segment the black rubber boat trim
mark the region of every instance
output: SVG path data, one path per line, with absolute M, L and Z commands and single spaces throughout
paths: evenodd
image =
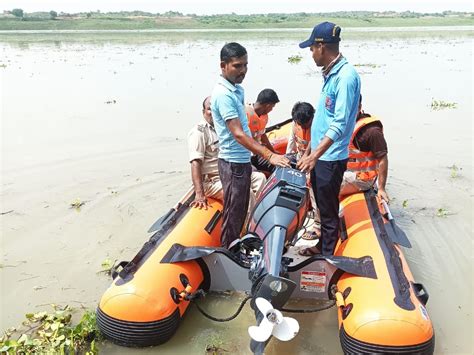
M 168 341 L 175 333 L 179 326 L 181 318 L 178 307 L 170 316 L 161 320 L 149 322 L 133 322 L 121 320 L 111 317 L 106 314 L 98 307 L 96 313 L 98 327 L 106 338 L 119 345 L 130 347 L 142 347 L 159 345 Z
M 268 133 L 274 130 L 279 129 L 283 126 L 293 121 L 292 117 L 281 122 L 268 127 L 265 129 L 265 133 Z
M 393 242 L 386 232 L 383 220 L 379 210 L 373 189 L 364 193 L 368 209 L 375 233 L 385 260 L 386 265 L 392 284 L 395 296 L 393 300 L 400 308 L 407 310 L 414 310 L 415 306 L 411 300 L 410 295 L 410 284 L 404 272 L 401 260 L 398 252 L 395 247 Z
M 204 229 L 210 235 L 215 228 L 222 215 L 222 212 L 219 210 L 217 210 L 209 222 Z
M 434 336 L 426 342 L 418 344 L 403 346 L 393 346 L 373 344 L 358 340 L 348 335 L 345 331 L 343 325 L 340 330 L 340 341 L 344 354 L 406 354 L 429 355 L 434 354 L 435 338 Z
M 159 230 L 156 231 L 142 247 L 139 251 L 129 263 L 125 265 L 119 273 L 120 278 L 117 278 L 116 285 L 122 285 L 132 279 L 134 274 L 138 269 L 147 259 L 150 254 L 157 248 L 177 223 L 179 219 L 183 217 L 189 210 L 189 204 L 194 200 L 194 193 L 184 203 L 180 203 L 177 209 L 172 216 L 170 215 L 167 219 L 166 223 L 160 226 Z

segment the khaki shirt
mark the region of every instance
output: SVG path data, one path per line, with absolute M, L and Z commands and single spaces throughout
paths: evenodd
M 189 161 L 198 160 L 202 161 L 202 175 L 218 175 L 218 151 L 219 153 L 218 136 L 213 126 L 204 119 L 192 128 L 188 135 L 188 143 Z

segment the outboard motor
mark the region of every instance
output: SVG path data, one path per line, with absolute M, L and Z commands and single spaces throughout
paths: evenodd
M 248 329 L 252 337 L 251 346 L 252 351 L 257 354 L 262 353 L 273 329 L 271 318 L 275 319 L 277 313 L 281 316 L 277 323 L 286 322 L 283 326 L 287 334 L 283 338 L 291 339 L 297 332 L 298 325 L 296 321 L 282 316 L 277 309 L 281 309 L 290 297 L 296 285 L 293 281 L 288 278 L 287 267 L 293 260 L 283 256 L 286 246 L 292 242 L 305 220 L 308 208 L 309 195 L 306 183 L 306 174 L 291 168 L 277 168 L 267 183 L 260 196 L 251 218 L 247 232 L 260 240 L 260 250 L 253 257 L 249 273 L 249 278 L 253 283 L 252 294 L 254 300 L 260 300 L 260 304 L 253 302 L 252 307 L 256 314 L 257 325 Z M 267 301 L 268 306 L 262 308 L 261 303 Z M 291 334 L 292 325 L 295 330 L 295 334 Z
M 251 279 L 255 279 L 264 274 L 268 274 L 277 277 L 286 272 L 282 266 L 282 256 L 284 252 L 285 245 L 291 242 L 296 235 L 297 231 L 301 228 L 305 220 L 308 207 L 308 189 L 306 183 L 306 175 L 300 171 L 290 168 L 277 168 L 267 183 L 260 196 L 249 223 L 248 233 L 258 237 L 262 242 L 262 253 L 260 253 L 260 260 L 256 261 L 255 269 Z
M 268 180 L 253 211 L 247 228 L 248 234 L 237 241 L 232 250 L 220 247 L 198 246 L 186 246 L 175 243 L 163 257 L 160 263 L 180 263 L 197 259 L 209 277 L 204 289 L 215 291 L 236 290 L 250 292 L 251 306 L 255 313 L 256 323 L 247 329 L 251 338 L 250 347 L 254 354 L 263 354 L 266 345 L 272 336 L 282 341 L 290 340 L 299 332 L 299 325 L 296 319 L 283 316 L 282 311 L 290 298 L 319 299 L 335 298 L 332 287 L 338 279 L 333 277 L 336 271 L 371 278 L 377 278 L 372 260 L 369 256 L 356 258 L 332 255 L 315 255 L 302 259 L 295 256 L 293 247 L 296 242 L 297 235 L 305 221 L 309 205 L 309 193 L 305 174 L 293 168 L 277 168 Z M 186 300 L 195 298 L 202 289 L 187 295 L 185 290 L 180 295 Z

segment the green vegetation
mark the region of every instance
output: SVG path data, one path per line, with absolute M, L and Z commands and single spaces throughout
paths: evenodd
M 70 203 L 70 208 L 73 208 L 77 210 L 78 211 L 79 211 L 81 207 L 85 204 L 85 202 L 80 200 L 78 197 L 77 199 Z
M 300 62 L 301 61 L 303 57 L 299 55 L 294 55 L 289 57 L 288 58 L 288 63 L 292 64 L 296 64 Z
M 448 109 L 453 109 L 457 108 L 457 103 L 453 102 L 446 102 L 442 100 L 436 100 L 432 99 L 431 105 L 431 109 L 435 111 L 450 108 Z
M 22 9 L 13 9 L 11 12 L 12 15 L 19 18 L 23 18 L 24 13 Z
M 103 273 L 106 275 L 111 276 L 113 268 L 115 267 L 117 260 L 113 261 L 111 259 L 107 258 L 103 260 L 101 264 L 102 269 L 96 273 Z
M 436 213 L 436 216 L 441 217 L 447 217 L 450 213 L 449 211 L 443 208 L 439 208 Z
M 361 64 L 354 64 L 355 67 L 364 67 L 375 68 L 380 67 L 383 65 L 379 65 L 372 63 L 363 63 Z
M 71 325 L 72 309 L 67 306 L 63 307 L 52 305 L 53 309 L 53 313 L 42 312 L 26 314 L 26 318 L 21 328 L 11 328 L 6 331 L 0 339 L 0 354 L 20 354 L 79 354 L 94 355 L 99 353 L 95 342 L 100 339 L 100 333 L 96 323 L 96 314 L 92 311 L 86 311 L 77 325 Z
M 221 355 L 229 351 L 224 348 L 224 344 L 225 345 L 222 334 L 218 333 L 213 333 L 207 337 L 205 352 L 205 354 L 212 355 Z
M 366 11 L 322 13 L 266 14 L 238 15 L 234 14 L 204 16 L 186 15 L 172 10 L 162 14 L 154 14 L 142 11 L 101 13 L 100 11 L 71 14 L 52 11 L 46 12 L 24 13 L 22 9 L 15 9 L 0 16 L 0 30 L 129 30 L 152 29 L 233 29 L 300 28 L 311 28 L 316 23 L 323 21 L 334 21 L 342 27 L 390 27 L 413 26 L 451 26 L 470 25 L 474 24 L 472 13 L 445 12 L 436 14 L 432 14 L 408 12 L 370 12 Z
M 449 168 L 451 171 L 451 178 L 453 178 L 453 179 L 458 177 L 458 172 L 460 169 L 454 164 Z

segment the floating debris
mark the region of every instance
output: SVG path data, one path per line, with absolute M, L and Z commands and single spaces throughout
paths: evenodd
M 360 63 L 358 64 L 354 64 L 354 67 L 361 67 L 378 68 L 382 66 L 383 65 L 379 65 L 374 63 Z
M 452 166 L 448 167 L 451 171 L 451 178 L 453 178 L 453 179 L 458 177 L 459 176 L 458 173 L 459 170 L 462 170 L 462 167 L 461 169 L 459 168 L 454 164 Z
M 83 353 L 91 355 L 98 354 L 98 350 L 94 340 L 100 340 L 100 333 L 96 323 L 96 319 L 95 312 L 89 310 L 85 312 L 77 325 L 71 325 L 72 309 L 68 306 L 62 307 L 52 304 L 54 310 L 51 314 L 44 311 L 35 313 L 29 313 L 25 315 L 26 320 L 22 324 L 22 326 L 17 328 L 13 327 L 6 330 L 0 338 L 0 353 L 5 354 L 70 354 Z M 16 340 L 12 337 L 19 336 Z
M 115 267 L 117 260 L 112 261 L 111 259 L 107 258 L 103 260 L 101 264 L 102 270 L 101 270 L 96 273 L 105 273 L 105 274 L 110 276 L 112 272 L 112 269 Z
M 292 64 L 296 64 L 300 62 L 301 62 L 301 61 L 303 57 L 299 55 L 295 55 L 288 57 L 287 62 L 288 60 L 288 63 Z
M 448 109 L 456 109 L 457 107 L 457 103 L 453 102 L 447 102 L 442 100 L 438 100 L 432 99 L 431 105 L 431 109 L 437 111 L 437 110 Z
M 78 197 L 76 200 L 71 203 L 70 204 L 70 208 L 75 208 L 76 210 L 80 210 L 80 209 L 84 204 L 85 206 L 85 201 L 81 201 Z
M 453 215 L 453 213 L 448 210 L 444 208 L 438 208 L 437 213 L 436 211 L 436 216 L 439 217 L 446 217 L 450 215 Z

